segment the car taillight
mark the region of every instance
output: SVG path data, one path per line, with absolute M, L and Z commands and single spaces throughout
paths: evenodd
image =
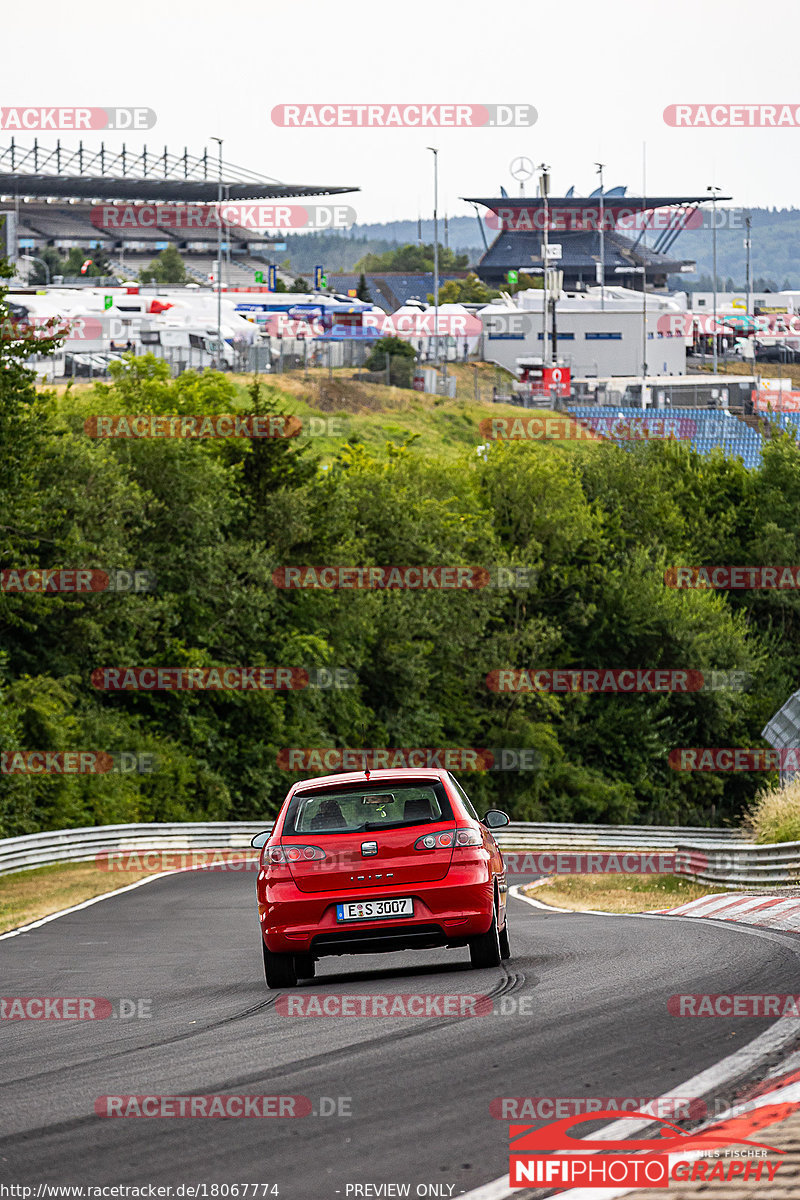
M 470 828 L 460 828 L 456 830 L 456 847 L 480 846 L 483 844 L 481 836 L 477 830 Z
M 417 839 L 414 846 L 414 850 L 431 850 L 443 848 L 451 848 L 454 844 L 456 829 L 450 829 L 427 834 Z
M 320 847 L 309 845 L 294 845 L 286 847 L 278 846 L 268 847 L 264 857 L 264 865 L 266 866 L 307 861 L 318 861 L 326 858 L 324 850 Z

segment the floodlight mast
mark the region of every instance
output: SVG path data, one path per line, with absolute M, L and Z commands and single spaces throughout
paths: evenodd
M 543 252 L 543 336 L 542 364 L 543 369 L 550 365 L 547 322 L 548 272 L 548 236 L 549 214 L 548 200 L 549 188 L 549 175 L 550 167 L 544 163 L 539 164 L 539 169 L 542 173 L 540 177 L 540 195 L 544 202 L 544 224 L 542 248 Z
M 604 285 L 605 264 L 604 257 L 604 194 L 603 171 L 605 164 L 597 162 L 595 165 L 598 171 L 600 182 L 600 233 L 599 246 L 600 252 L 599 275 L 599 279 L 601 291 L 601 312 L 605 308 Z
M 221 324 L 221 281 L 222 239 L 222 153 L 223 139 L 213 136 L 210 140 L 217 141 L 219 148 L 218 210 L 217 215 L 218 232 L 217 241 L 217 258 L 216 283 L 217 287 L 217 330 L 218 340 L 217 351 L 220 361 L 221 369 L 222 349 Z

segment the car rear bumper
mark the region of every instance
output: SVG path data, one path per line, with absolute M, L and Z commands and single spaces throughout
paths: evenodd
M 494 897 L 492 881 L 488 877 L 478 882 L 456 883 L 445 880 L 423 885 L 414 884 L 385 889 L 348 890 L 323 893 L 300 893 L 292 883 L 267 886 L 263 904 L 259 904 L 261 926 L 266 947 L 274 953 L 313 953 L 315 957 L 354 953 L 379 953 L 384 951 L 464 944 L 470 938 L 486 932 L 491 924 Z M 336 904 L 344 901 L 389 899 L 409 895 L 414 901 L 414 917 L 346 922 L 337 921 Z

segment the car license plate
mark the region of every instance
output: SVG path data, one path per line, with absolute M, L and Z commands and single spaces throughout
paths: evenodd
M 409 897 L 390 899 L 341 903 L 336 905 L 338 921 L 356 921 L 386 919 L 407 916 L 413 916 L 413 899 Z

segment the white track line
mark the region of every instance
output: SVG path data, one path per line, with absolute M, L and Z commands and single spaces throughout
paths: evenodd
M 559 1200 L 614 1200 L 618 1197 L 649 1191 L 648 1185 L 636 1185 L 632 1187 L 625 1187 L 617 1189 L 573 1188 L 558 1193 Z M 749 1102 L 752 1110 L 771 1104 L 790 1103 L 797 1105 L 800 1101 L 800 1084 L 794 1083 L 764 1094 Z M 674 1157 L 690 1161 L 698 1160 L 704 1152 L 700 1149 L 693 1151 L 686 1151 L 676 1156 L 670 1155 L 670 1161 Z M 706 1124 L 716 1124 L 732 1116 L 732 1109 L 727 1111 Z M 461 1199 L 468 1200 L 469 1193 Z M 517 1194 L 522 1189 L 516 1188 Z
M 659 1098 L 663 1100 L 686 1098 L 698 1098 L 744 1074 L 767 1055 L 779 1050 L 797 1037 L 797 1019 L 784 1016 L 753 1041 Z M 506 1174 L 461 1196 L 459 1200 L 514 1200 L 526 1189 L 510 1188 Z M 625 1139 L 654 1123 L 652 1119 L 622 1118 L 592 1134 L 593 1139 Z M 558 1193 L 560 1200 L 608 1200 L 643 1189 L 639 1185 L 628 1189 L 574 1189 Z M 519 892 L 520 884 L 509 888 L 509 895 L 540 910 L 564 912 L 575 912 L 544 904 Z M 764 1104 L 785 1093 L 784 1099 L 800 1100 L 800 1085 L 795 1084 L 768 1095 L 769 1100 L 760 1098 L 752 1104 Z M 653 919 L 678 919 L 656 913 L 632 914 L 609 913 L 588 910 L 588 915 L 623 916 Z M 750 932 L 757 931 L 751 926 L 745 926 Z M 800 957 L 799 947 L 792 951 Z M 716 1116 L 713 1121 L 724 1119 Z
M 45 916 L 35 921 L 6 932 L 0 935 L 0 941 L 26 933 L 69 914 L 85 909 L 95 904 L 130 891 L 156 880 L 191 871 L 221 869 L 217 864 L 199 864 L 194 866 L 175 869 L 154 874 L 125 886 L 99 895 L 70 907 Z M 253 860 L 241 860 L 247 862 Z

